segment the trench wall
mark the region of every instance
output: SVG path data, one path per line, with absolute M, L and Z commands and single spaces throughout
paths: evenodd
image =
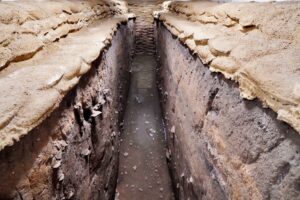
M 182 199 L 298 199 L 300 195 L 300 136 L 295 130 L 285 123 L 277 120 L 274 112 L 269 109 L 263 108 L 259 101 L 250 101 L 242 99 L 239 94 L 238 85 L 232 81 L 225 79 L 222 75 L 210 72 L 208 68 L 202 64 L 198 57 L 193 55 L 187 48 L 161 24 L 157 21 L 156 33 L 158 64 L 158 75 L 160 80 L 159 84 L 167 133 L 167 157 L 169 166 L 174 183 L 174 187 L 177 198 Z
M 0 152 L 0 199 L 73 199 L 113 199 L 117 179 L 119 127 L 123 112 L 128 88 L 129 76 L 129 65 L 131 57 L 130 53 L 133 46 L 134 35 L 133 30 L 134 23 L 132 19 L 126 24 L 120 25 L 112 40 L 111 45 L 93 62 L 91 70 L 81 78 L 77 86 L 72 89 L 65 97 L 57 109 L 41 124 L 12 146 L 6 148 Z

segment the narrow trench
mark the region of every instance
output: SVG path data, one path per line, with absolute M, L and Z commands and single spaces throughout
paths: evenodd
M 121 137 L 119 161 L 119 167 L 118 182 L 116 192 L 116 199 L 121 200 L 137 200 L 174 199 L 172 189 L 171 183 L 165 155 L 165 136 L 162 116 L 156 82 L 156 69 L 155 48 L 153 22 L 152 12 L 158 3 L 157 1 L 133 2 L 128 1 L 131 9 L 137 16 L 135 27 L 136 36 L 135 45 L 135 54 L 131 66 L 131 82 L 124 120 L 124 129 Z

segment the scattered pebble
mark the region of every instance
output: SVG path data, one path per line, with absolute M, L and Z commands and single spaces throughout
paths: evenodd
M 126 151 L 123 155 L 126 157 L 129 155 L 128 151 L 127 153 Z
M 171 131 L 170 129 L 171 133 L 175 133 L 175 126 L 172 126 Z
M 155 130 L 151 128 L 150 127 L 149 131 L 154 134 L 155 132 L 156 134 L 156 130 Z

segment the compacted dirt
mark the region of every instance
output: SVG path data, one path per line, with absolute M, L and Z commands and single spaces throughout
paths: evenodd
M 138 1 L 136 2 L 129 2 L 130 10 L 137 15 L 135 32 L 136 31 L 135 55 L 131 68 L 132 73 L 130 91 L 124 121 L 124 130 L 121 138 L 120 155 L 119 176 L 116 194 L 116 199 L 125 200 L 138 200 L 173 199 L 173 195 L 171 185 L 171 181 L 168 170 L 165 154 L 165 139 L 163 123 L 155 78 L 156 72 L 155 50 L 154 33 L 152 11 L 157 7 L 157 1 L 149 1 L 142 2 Z
M 157 91 L 155 81 L 155 61 L 153 57 L 148 55 L 139 55 L 134 58 L 132 66 L 132 73 L 131 84 L 124 122 L 124 130 L 121 137 L 120 156 L 119 177 L 117 189 L 117 199 L 124 200 L 137 199 L 172 199 L 172 195 L 171 182 L 168 171 L 165 154 L 165 138 L 163 124 Z

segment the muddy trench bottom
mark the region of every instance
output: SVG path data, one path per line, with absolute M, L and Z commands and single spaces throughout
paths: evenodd
M 154 55 L 145 55 L 141 54 L 134 57 L 131 67 L 132 74 L 131 77 L 131 83 L 124 120 L 124 129 L 121 136 L 118 181 L 116 192 L 116 199 L 122 200 L 127 199 L 136 200 L 145 199 L 143 200 L 166 199 L 173 199 L 173 195 L 170 178 L 165 155 L 165 134 L 162 115 L 160 106 L 159 97 L 156 85 L 156 63 Z

